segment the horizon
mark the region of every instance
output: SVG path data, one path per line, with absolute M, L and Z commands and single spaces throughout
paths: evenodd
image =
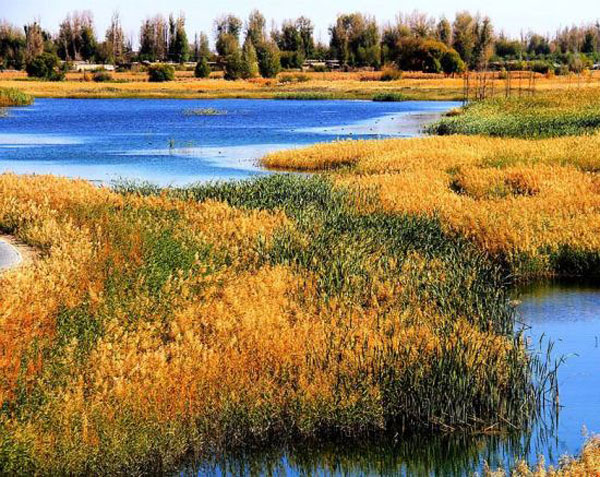
M 393 22 L 399 13 L 410 13 L 416 10 L 436 18 L 446 17 L 451 21 L 457 12 L 465 10 L 490 17 L 496 33 L 504 33 L 513 38 L 531 32 L 550 35 L 564 27 L 595 22 L 600 16 L 587 13 L 594 10 L 593 2 L 586 0 L 576 0 L 570 4 L 567 17 L 562 6 L 537 0 L 523 4 L 513 0 L 508 0 L 502 3 L 482 6 L 479 2 L 472 0 L 454 2 L 455 8 L 448 8 L 439 0 L 408 1 L 401 7 L 384 0 L 375 0 L 367 9 L 355 0 L 322 5 L 315 0 L 303 0 L 291 6 L 279 4 L 274 0 L 257 0 L 250 5 L 240 0 L 230 0 L 219 4 L 198 6 L 189 0 L 166 1 L 162 0 L 152 0 L 146 3 L 143 11 L 135 5 L 117 0 L 108 0 L 99 5 L 92 0 L 59 0 L 39 5 L 39 1 L 25 0 L 18 2 L 1 0 L 2 12 L 0 18 L 20 27 L 38 19 L 43 28 L 55 35 L 58 31 L 58 27 L 67 14 L 74 11 L 89 11 L 93 14 L 96 36 L 102 39 L 114 12 L 119 12 L 125 35 L 137 46 L 139 29 L 143 20 L 157 14 L 167 15 L 183 13 L 186 19 L 186 30 L 191 41 L 196 33 L 205 32 L 214 47 L 213 22 L 221 14 L 233 13 L 245 21 L 251 11 L 256 8 L 267 17 L 267 28 L 270 29 L 273 22 L 280 26 L 282 21 L 304 15 L 312 20 L 315 28 L 315 40 L 328 43 L 328 27 L 334 23 L 338 14 L 356 11 L 373 15 L 380 26 Z M 317 16 L 310 13 L 315 11 L 322 12 Z

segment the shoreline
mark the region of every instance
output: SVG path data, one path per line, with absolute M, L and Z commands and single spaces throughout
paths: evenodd
M 13 236 L 5 234 L 0 234 L 0 274 L 27 264 L 31 261 L 35 252 L 33 249 L 19 241 Z

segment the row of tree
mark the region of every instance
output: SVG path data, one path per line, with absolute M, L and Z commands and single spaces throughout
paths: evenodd
M 56 54 L 63 61 L 84 61 L 118 64 L 140 61 L 181 63 L 188 61 L 202 62 L 219 61 L 226 65 L 228 77 L 271 76 L 282 68 L 300 68 L 307 59 L 335 59 L 343 66 L 380 68 L 384 64 L 394 63 L 401 69 L 451 73 L 464 70 L 486 68 L 490 62 L 528 60 L 534 59 L 568 64 L 576 60 L 597 61 L 600 56 L 600 23 L 564 28 L 551 37 L 532 33 L 516 38 L 495 34 L 490 18 L 463 12 L 457 13 L 452 22 L 445 18 L 437 19 L 419 12 L 398 16 L 394 22 L 381 27 L 373 17 L 359 13 L 341 14 L 329 29 L 330 40 L 328 45 L 315 42 L 312 21 L 305 17 L 285 21 L 267 33 L 265 17 L 255 9 L 245 23 L 235 15 L 226 15 L 216 19 L 214 28 L 215 52 L 210 49 L 208 36 L 204 33 L 196 34 L 192 43 L 188 38 L 183 15 L 166 17 L 157 15 L 142 22 L 138 38 L 139 50 L 134 52 L 132 39 L 124 35 L 119 16 L 115 14 L 102 40 L 98 40 L 91 12 L 72 12 L 63 20 L 56 35 L 51 35 L 37 23 L 28 24 L 22 30 L 5 21 L 0 23 L 0 67 L 21 69 L 42 53 Z

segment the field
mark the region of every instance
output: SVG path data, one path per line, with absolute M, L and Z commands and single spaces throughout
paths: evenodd
M 275 79 L 254 79 L 246 81 L 224 81 L 219 73 L 214 73 L 212 79 L 195 79 L 192 72 L 177 71 L 175 81 L 167 83 L 148 83 L 146 73 L 111 73 L 115 81 L 106 83 L 96 83 L 84 80 L 84 73 L 68 73 L 67 81 L 56 83 L 27 79 L 25 73 L 9 72 L 0 73 L 0 87 L 17 88 L 36 97 L 115 98 L 137 97 L 144 98 L 273 98 L 282 95 L 286 97 L 311 95 L 317 99 L 371 99 L 377 95 L 400 94 L 402 99 L 419 100 L 462 100 L 465 95 L 463 77 L 447 77 L 437 74 L 403 73 L 402 79 L 394 81 L 380 81 L 382 72 L 318 73 L 282 73 Z M 583 87 L 598 88 L 600 84 L 600 72 L 594 72 L 583 75 L 548 77 L 537 75 L 534 87 L 529 82 L 530 73 L 513 73 L 509 87 L 514 96 L 526 95 L 533 88 L 538 91 L 579 89 Z M 486 84 L 487 94 L 502 97 L 506 91 L 506 81 L 495 74 L 494 79 L 489 78 Z M 473 78 L 470 96 L 476 94 L 476 82 Z

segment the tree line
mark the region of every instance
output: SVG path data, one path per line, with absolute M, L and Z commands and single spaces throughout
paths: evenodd
M 20 29 L 6 21 L 0 22 L 0 68 L 10 69 L 45 68 L 58 75 L 59 62 L 86 61 L 97 63 L 123 65 L 138 61 L 182 63 L 192 61 L 197 63 L 196 73 L 200 76 L 210 73 L 209 62 L 219 62 L 224 66 L 226 79 L 249 78 L 256 76 L 272 77 L 282 69 L 300 69 L 306 60 L 336 60 L 341 68 L 380 68 L 391 64 L 399 69 L 448 74 L 498 67 L 519 69 L 528 66 L 545 73 L 553 68 L 577 72 L 600 60 L 600 22 L 564 28 L 549 36 L 532 32 L 514 39 L 502 33 L 497 34 L 489 17 L 459 11 L 451 22 L 446 17 L 436 18 L 420 12 L 398 15 L 394 22 L 379 25 L 374 17 L 360 13 L 340 14 L 330 27 L 328 44 L 317 42 L 314 37 L 314 26 L 309 18 L 301 17 L 275 25 L 268 32 L 266 18 L 255 9 L 245 21 L 231 14 L 218 17 L 214 23 L 214 50 L 210 48 L 208 35 L 203 32 L 195 34 L 193 40 L 188 37 L 184 15 L 157 15 L 143 20 L 139 31 L 137 52 L 133 47 L 133 39 L 125 36 L 118 13 L 114 14 L 104 36 L 98 38 L 91 12 L 72 12 L 60 23 L 57 34 L 51 34 L 36 21 Z

